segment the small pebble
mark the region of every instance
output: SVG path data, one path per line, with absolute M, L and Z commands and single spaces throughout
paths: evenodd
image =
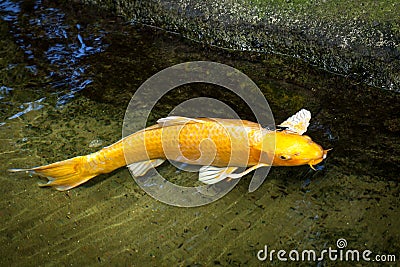
M 89 147 L 92 148 L 98 147 L 102 146 L 103 142 L 101 139 L 96 139 L 92 140 L 89 144 Z

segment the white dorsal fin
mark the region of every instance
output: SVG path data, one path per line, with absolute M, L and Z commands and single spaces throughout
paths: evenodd
M 128 167 L 131 172 L 133 176 L 137 177 L 145 175 L 151 168 L 154 168 L 162 164 L 165 160 L 163 159 L 152 159 L 152 160 L 137 162 L 128 165 Z
M 311 112 L 305 109 L 302 109 L 295 114 L 279 125 L 279 126 L 283 127 L 287 127 L 289 131 L 291 131 L 301 135 L 305 132 L 306 132 L 309 125 L 309 122 L 311 118 Z
M 156 121 L 162 127 L 177 125 L 181 125 L 189 123 L 204 123 L 205 121 L 198 119 L 189 118 L 185 117 L 177 116 L 169 116 L 171 117 L 162 118 Z
M 206 184 L 214 184 L 228 177 L 228 175 L 235 171 L 238 167 L 220 167 L 208 166 L 204 166 L 200 168 L 199 177 L 199 181 L 200 181 Z

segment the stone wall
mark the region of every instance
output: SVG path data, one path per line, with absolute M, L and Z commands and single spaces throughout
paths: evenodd
M 339 0 L 311 1 L 246 0 L 242 1 L 232 0 L 205 0 L 201 1 L 189 0 L 174 1 L 170 0 L 79 0 L 82 2 L 110 10 L 130 21 L 151 25 L 175 32 L 193 40 L 228 49 L 282 54 L 301 59 L 308 63 L 338 74 L 344 75 L 373 86 L 400 92 L 400 10 L 399 1 L 351 1 Z

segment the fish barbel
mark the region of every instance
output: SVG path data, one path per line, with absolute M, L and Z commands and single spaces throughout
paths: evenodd
M 276 166 L 295 166 L 307 164 L 312 167 L 322 161 L 326 156 L 328 150 L 324 150 L 309 137 L 303 134 L 307 129 L 311 115 L 309 111 L 303 109 L 280 125 L 279 130 L 273 131 L 262 128 L 260 124 L 239 119 L 191 118 L 173 116 L 161 119 L 154 125 L 132 134 L 111 145 L 89 155 L 79 156 L 47 165 L 26 169 L 10 169 L 11 172 L 26 172 L 36 174 L 47 178 L 48 182 L 39 186 L 50 186 L 61 191 L 73 188 L 98 175 L 108 173 L 128 164 L 133 176 L 143 176 L 151 169 L 163 163 L 166 159 L 188 164 L 201 165 L 199 173 L 199 180 L 207 184 L 213 184 L 228 178 L 238 178 L 258 168 L 271 165 Z M 234 173 L 240 167 L 251 167 L 241 173 Z

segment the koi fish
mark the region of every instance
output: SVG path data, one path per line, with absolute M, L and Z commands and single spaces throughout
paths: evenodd
M 260 124 L 240 119 L 192 118 L 174 116 L 160 119 L 154 125 L 132 134 L 111 145 L 89 155 L 79 156 L 47 165 L 26 169 L 10 169 L 9 172 L 25 172 L 38 175 L 47 178 L 48 182 L 39 186 L 49 186 L 61 191 L 67 190 L 75 187 L 98 175 L 108 173 L 127 164 L 133 175 L 137 177 L 145 175 L 149 170 L 162 164 L 167 159 L 186 164 L 202 165 L 199 171 L 199 180 L 206 184 L 213 184 L 225 179 L 234 179 L 239 178 L 258 168 L 268 166 L 295 166 L 308 164 L 312 168 L 326 158 L 327 152 L 309 137 L 303 134 L 307 129 L 311 115 L 309 111 L 302 109 L 277 127 L 275 131 L 262 128 Z M 250 167 L 241 173 L 234 173 L 240 167 Z

